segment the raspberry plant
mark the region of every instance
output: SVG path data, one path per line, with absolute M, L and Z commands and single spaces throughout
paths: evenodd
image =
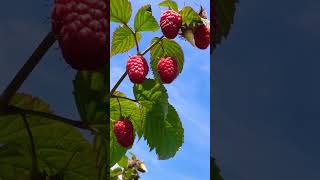
M 80 0 L 54 0 L 51 17 L 52 29 L 47 35 L 2 93 L 0 99 L 0 179 L 7 180 L 73 180 L 77 179 L 88 180 L 98 180 L 107 179 L 106 157 L 107 133 L 107 125 L 106 121 L 108 104 L 107 97 L 108 93 L 107 82 L 107 66 L 109 50 L 106 44 L 109 40 L 109 21 L 107 15 L 107 8 L 110 4 L 105 0 L 84 1 Z M 53 112 L 49 104 L 43 100 L 30 94 L 17 92 L 24 82 L 47 52 L 57 40 L 66 64 L 74 69 L 75 75 L 74 80 L 70 82 L 73 86 L 73 97 L 81 119 L 76 120 L 61 116 Z M 79 130 L 92 134 L 92 140 L 88 140 Z
M 129 169 L 123 165 L 123 160 L 128 161 L 127 152 L 133 145 L 131 139 L 131 125 L 132 123 L 134 133 L 140 141 L 141 137 L 146 141 L 150 149 L 155 151 L 159 160 L 165 160 L 174 157 L 182 146 L 184 141 L 184 130 L 178 114 L 174 107 L 170 103 L 168 99 L 169 95 L 164 85 L 174 83 L 175 79 L 182 73 L 184 62 L 184 56 L 183 49 L 175 39 L 179 37 L 184 39 L 199 50 L 208 48 L 210 41 L 210 31 L 209 20 L 203 7 L 199 7 L 199 11 L 194 10 L 191 6 L 185 6 L 180 9 L 175 1 L 171 0 L 167 0 L 159 2 L 159 6 L 165 8 L 160 17 L 155 17 L 152 12 L 152 8 L 150 4 L 146 4 L 139 9 L 135 15 L 132 14 L 132 8 L 130 0 L 110 0 L 110 20 L 118 26 L 112 34 L 111 51 L 111 60 L 114 55 L 125 53 L 134 48 L 136 49 L 136 54 L 132 56 L 128 55 L 127 64 L 121 77 L 111 89 L 110 94 L 110 122 L 111 126 L 110 131 L 111 140 L 110 147 L 110 167 L 118 167 L 111 170 L 112 179 L 118 179 L 120 176 L 124 179 L 131 179 L 133 174 L 138 174 L 138 170 L 128 173 Z M 143 33 L 148 32 L 155 32 L 159 30 L 162 32 L 162 36 L 149 39 L 149 47 L 141 51 L 139 44 L 141 42 Z M 132 85 L 132 90 L 135 98 L 129 98 L 123 93 L 116 90 L 128 75 Z M 128 131 L 123 122 L 123 118 L 130 121 Z M 154 78 L 145 78 L 149 72 L 152 72 Z M 150 59 L 145 58 L 146 53 L 150 53 Z M 128 133 L 130 138 L 125 138 Z M 138 179 L 138 176 L 132 179 Z

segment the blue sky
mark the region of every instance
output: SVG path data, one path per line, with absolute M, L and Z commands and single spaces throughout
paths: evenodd
M 185 61 L 183 73 L 171 84 L 165 86 L 168 90 L 169 98 L 170 103 L 176 107 L 182 121 L 185 131 L 185 142 L 181 149 L 174 158 L 167 160 L 158 160 L 154 151 L 150 152 L 146 143 L 143 139 L 136 143 L 131 151 L 141 159 L 144 160 L 148 168 L 149 172 L 142 175 L 142 179 L 151 180 L 175 179 L 192 180 L 203 180 L 210 179 L 210 160 L 210 91 L 210 59 L 209 48 L 206 50 L 200 50 L 193 47 L 186 41 L 176 38 L 184 50 L 185 56 Z M 125 70 L 125 66 L 129 55 L 135 55 L 135 48 L 126 53 L 112 57 L 111 62 L 111 88 L 120 77 Z M 133 4 L 133 16 L 141 6 L 150 3 L 152 6 L 154 16 L 159 20 L 160 13 L 167 8 L 156 6 L 160 1 L 135 0 Z M 143 37 L 140 43 L 140 49 L 143 50 L 147 48 L 152 38 L 161 36 L 161 29 L 155 33 L 143 33 Z M 194 7 L 197 11 L 200 7 L 200 4 L 208 8 L 210 4 L 209 1 L 178 1 L 179 7 L 183 7 L 183 4 Z M 133 97 L 132 92 L 132 88 L 133 84 L 126 78 L 118 90 L 126 93 L 129 97 Z M 118 25 L 113 22 L 110 29 L 112 33 Z M 145 57 L 149 63 L 149 52 Z M 151 70 L 148 77 L 152 78 Z M 133 21 L 131 18 L 131 26 Z
M 213 114 L 214 122 L 211 128 L 214 134 L 212 140 L 214 144 L 215 156 L 225 180 L 295 180 L 308 179 L 313 180 L 320 179 L 319 164 L 320 158 L 319 154 L 320 120 L 320 85 L 319 81 L 320 73 L 319 69 L 320 65 L 319 45 L 320 37 L 320 2 L 312 0 L 300 1 L 294 1 L 284 0 L 280 1 L 272 0 L 268 1 L 240 0 L 237 11 L 234 25 L 228 38 L 215 52 L 214 71 L 214 109 Z

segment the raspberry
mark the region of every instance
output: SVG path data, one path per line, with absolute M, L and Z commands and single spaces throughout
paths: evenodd
M 129 148 L 133 144 L 134 140 L 134 129 L 132 123 L 129 119 L 124 118 L 117 121 L 114 126 L 114 132 L 117 139 L 117 141 L 121 146 L 125 148 Z
M 158 68 L 158 72 L 160 76 L 161 81 L 168 84 L 170 83 L 178 76 L 179 72 L 177 62 L 175 58 L 171 57 L 166 57 L 168 58 L 162 58 L 159 60 L 157 68 Z
M 198 26 L 197 26 L 195 30 L 194 36 L 195 44 L 199 49 L 205 49 L 209 46 L 210 42 L 210 27 L 203 24 Z
M 107 19 L 107 5 L 109 5 L 106 0 L 55 0 L 55 2 L 52 14 L 52 30 L 56 37 L 62 52 L 62 54 L 66 62 L 73 68 L 77 70 L 96 70 L 107 63 L 107 59 L 109 55 L 109 51 L 107 47 L 107 39 L 109 35 L 109 22 Z
M 147 63 L 143 56 L 139 55 L 134 56 L 130 57 L 127 63 L 126 68 L 127 73 L 132 83 L 139 84 L 143 82 L 145 80 L 149 70 L 148 64 Z
M 164 12 L 163 12 L 160 17 L 160 26 L 165 37 L 170 39 L 174 39 L 178 34 L 179 30 L 182 25 L 182 19 L 180 14 L 172 10 L 168 10 Z

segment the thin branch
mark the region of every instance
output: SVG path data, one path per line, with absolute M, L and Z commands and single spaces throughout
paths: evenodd
M 142 55 L 144 55 L 156 45 L 164 38 L 164 35 L 163 35 L 155 42 L 142 53 Z
M 0 98 L 0 105 L 3 110 L 9 103 L 11 99 L 16 93 L 23 83 L 27 78 L 45 54 L 50 48 L 54 43 L 56 40 L 53 32 L 49 32 L 47 35 L 37 48 L 29 58 L 27 61 L 19 71 L 14 78 L 6 88 L 3 92 Z
M 133 102 L 139 103 L 137 100 L 125 97 L 114 95 L 110 96 L 113 98 L 117 98 L 122 99 L 129 100 Z
M 24 109 L 12 106 L 10 106 L 8 107 L 9 111 L 7 111 L 11 114 L 23 113 L 24 114 L 37 116 L 51 119 L 52 120 L 59 121 L 57 122 L 62 122 L 69 125 L 79 128 L 88 130 L 92 130 L 91 129 L 88 125 L 85 124 L 81 121 L 72 120 L 64 117 L 48 113 L 44 112 L 37 111 Z
M 32 157 L 32 172 L 31 174 L 32 178 L 38 177 L 38 163 L 37 158 L 35 145 L 32 133 L 28 122 L 26 118 L 26 115 L 23 113 L 21 113 L 22 118 L 24 122 L 25 126 L 27 130 L 28 135 L 30 140 L 31 149 Z
M 121 83 L 125 78 L 127 76 L 127 72 L 124 72 L 120 79 L 118 81 L 115 85 L 110 92 L 110 93 L 109 97 L 114 94 L 114 93 Z

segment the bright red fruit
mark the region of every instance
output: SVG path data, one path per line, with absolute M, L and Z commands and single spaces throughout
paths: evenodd
M 199 49 L 206 49 L 210 44 L 210 27 L 203 24 L 198 26 L 197 26 L 195 30 L 194 36 L 195 44 Z
M 170 39 L 174 39 L 178 34 L 180 27 L 181 29 L 182 23 L 182 18 L 180 14 L 172 10 L 168 10 L 164 12 L 163 12 L 160 17 L 160 26 L 165 37 Z
M 121 146 L 125 148 L 129 148 L 133 144 L 134 140 L 134 129 L 132 123 L 129 119 L 124 118 L 119 120 L 114 124 L 114 133 L 117 139 L 117 141 Z
M 145 80 L 149 70 L 149 67 L 146 61 L 143 56 L 139 55 L 137 55 L 129 58 L 129 59 L 126 66 L 126 71 L 132 83 L 139 84 L 143 82 Z
M 55 0 L 52 16 L 52 30 L 56 36 L 64 58 L 67 63 L 77 70 L 96 70 L 107 63 L 107 60 L 109 53 L 107 46 L 107 36 L 109 36 L 109 22 L 107 19 L 107 7 L 110 3 L 105 0 Z
M 178 68 L 177 61 L 175 58 L 171 57 L 167 57 L 165 58 L 161 58 L 158 63 L 157 69 L 161 79 L 162 83 L 166 83 L 168 84 L 170 83 L 178 76 L 179 72 Z

